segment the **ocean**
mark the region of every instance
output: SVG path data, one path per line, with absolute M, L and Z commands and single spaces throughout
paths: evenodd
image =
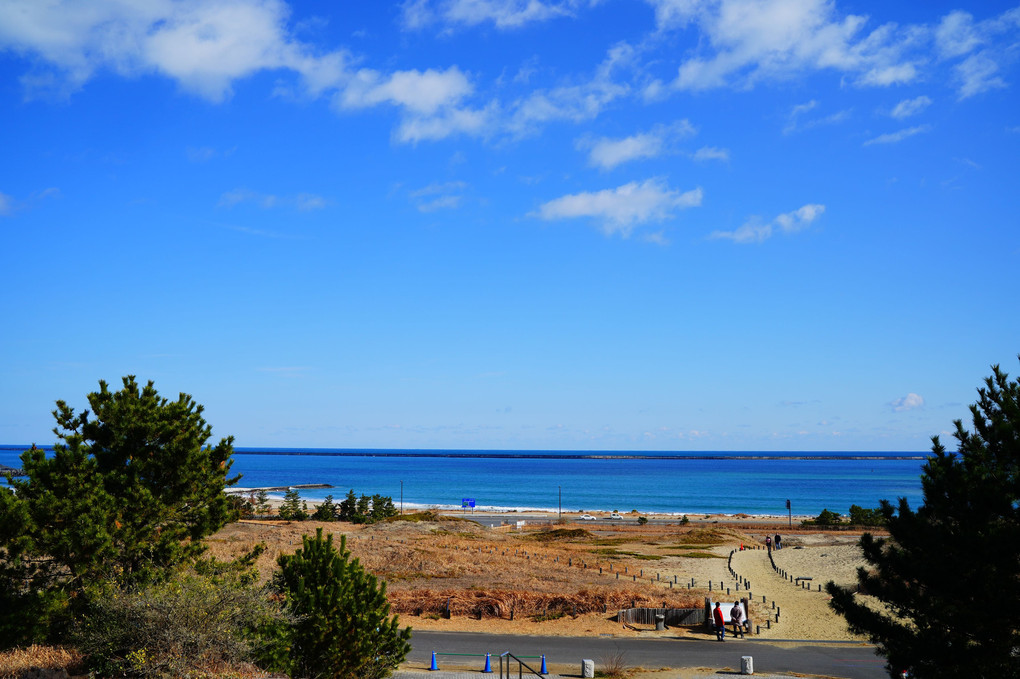
M 330 494 L 339 501 L 352 488 L 357 495 L 389 495 L 398 506 L 402 498 L 405 509 L 425 507 L 460 508 L 466 499 L 474 502 L 476 510 L 609 511 L 667 514 L 724 514 L 787 515 L 787 499 L 794 515 L 816 515 L 824 509 L 846 514 L 852 503 L 866 508 L 877 507 L 881 499 L 907 498 L 912 508 L 920 505 L 922 497 L 920 474 L 927 453 L 825 452 L 810 453 L 710 452 L 667 453 L 651 452 L 290 449 L 237 448 L 231 473 L 243 474 L 238 487 L 268 487 L 326 483 L 335 488 L 301 490 L 302 498 L 315 502 Z M 19 455 L 25 446 L 0 445 L 0 465 L 20 467 Z

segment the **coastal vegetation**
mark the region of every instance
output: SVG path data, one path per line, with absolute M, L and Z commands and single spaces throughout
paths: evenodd
M 65 634 L 70 622 L 111 591 L 163 581 L 178 568 L 195 561 L 205 549 L 201 539 L 222 527 L 233 515 L 224 489 L 238 480 L 229 476 L 232 439 L 227 437 L 210 446 L 211 428 L 202 417 L 203 408 L 184 393 L 174 402 L 159 396 L 151 381 L 141 388 L 131 375 L 116 392 L 100 381 L 100 391 L 88 394 L 89 409 L 78 413 L 63 401 L 57 401 L 55 413 L 57 442 L 50 458 L 35 446 L 21 456 L 25 477 L 9 480 L 11 488 L 0 491 L 0 644 L 10 646 L 50 639 Z
M 917 679 L 1016 676 L 1017 650 L 1020 646 L 1020 627 L 1007 608 L 1020 599 L 1020 439 L 1020 384 L 994 365 L 976 403 L 970 406 L 972 431 L 954 421 L 957 453 L 948 453 L 937 435 L 932 438 L 932 455 L 922 468 L 923 503 L 916 511 L 902 498 L 896 506 L 885 500 L 880 509 L 889 536 L 884 538 L 865 533 L 859 543 L 870 568 L 859 570 L 857 588 L 827 584 L 833 609 L 845 617 L 851 629 L 869 636 L 886 658 L 891 677 L 905 671 Z M 883 604 L 875 607 L 854 594 L 856 590 L 871 595 Z
M 280 569 L 275 578 L 275 588 L 284 595 L 286 610 L 294 616 L 294 622 L 284 628 L 283 639 L 289 651 L 284 664 L 294 677 L 381 679 L 388 675 L 404 658 L 410 650 L 411 627 L 400 628 L 396 616 L 390 616 L 390 605 L 386 597 L 386 585 L 364 569 L 346 547 L 346 538 L 341 536 L 339 547 L 334 546 L 331 535 L 324 536 L 320 527 L 314 537 L 304 536 L 302 547 L 292 555 L 281 555 L 278 560 Z
M 72 662 L 94 676 L 162 677 L 217 676 L 227 671 L 252 676 L 252 671 L 315 668 L 311 676 L 380 678 L 390 672 L 407 654 L 410 629 L 399 630 L 386 601 L 385 586 L 350 558 L 342 539 L 339 551 L 319 534 L 292 555 L 277 554 L 279 569 L 274 578 L 263 577 L 260 568 L 266 546 L 258 541 L 224 559 L 204 556 L 210 543 L 206 539 L 237 518 L 237 503 L 224 492 L 240 478 L 230 476 L 232 437 L 209 443 L 213 431 L 202 415 L 204 409 L 185 393 L 173 401 L 160 396 L 151 381 L 142 387 L 129 375 L 118 392 L 104 383 L 87 397 L 90 408 L 79 413 L 60 400 L 55 411 L 57 442 L 50 456 L 34 446 L 20 457 L 24 474 L 0 488 L 0 650 L 45 643 L 70 647 Z M 328 627 L 348 641 L 339 654 L 315 652 L 308 621 L 318 630 Z M 355 511 L 387 513 L 385 500 L 354 501 Z M 306 513 L 305 505 L 289 498 L 291 511 Z
M 855 504 L 850 506 L 847 518 L 826 508 L 815 517 L 810 519 L 806 519 L 801 522 L 803 526 L 833 527 L 880 527 L 885 525 L 885 519 L 881 508 L 863 508 Z

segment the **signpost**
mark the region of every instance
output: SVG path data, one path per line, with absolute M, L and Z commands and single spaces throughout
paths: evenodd
M 464 509 L 471 508 L 473 512 L 476 505 L 475 504 L 475 498 L 462 498 L 462 508 Z

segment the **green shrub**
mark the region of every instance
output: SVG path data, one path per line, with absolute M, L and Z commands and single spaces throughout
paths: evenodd
M 858 526 L 879 527 L 885 525 L 885 519 L 880 508 L 866 509 L 856 505 L 850 505 L 849 512 L 850 523 Z
M 280 604 L 274 602 L 247 566 L 249 562 L 243 559 L 236 562 L 206 561 L 195 571 L 182 572 L 164 582 L 129 589 L 113 586 L 93 588 L 89 603 L 72 631 L 72 641 L 87 658 L 87 663 L 95 676 L 182 677 L 213 667 L 234 666 L 260 658 L 274 641 L 275 630 L 289 621 Z
M 816 518 L 803 521 L 802 524 L 806 525 L 825 526 L 833 526 L 838 525 L 842 522 L 842 518 L 839 514 L 824 508 L 821 513 Z

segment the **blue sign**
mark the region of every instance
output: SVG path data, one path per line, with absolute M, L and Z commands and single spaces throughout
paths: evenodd
M 475 499 L 471 498 L 462 498 L 462 508 L 475 508 Z

